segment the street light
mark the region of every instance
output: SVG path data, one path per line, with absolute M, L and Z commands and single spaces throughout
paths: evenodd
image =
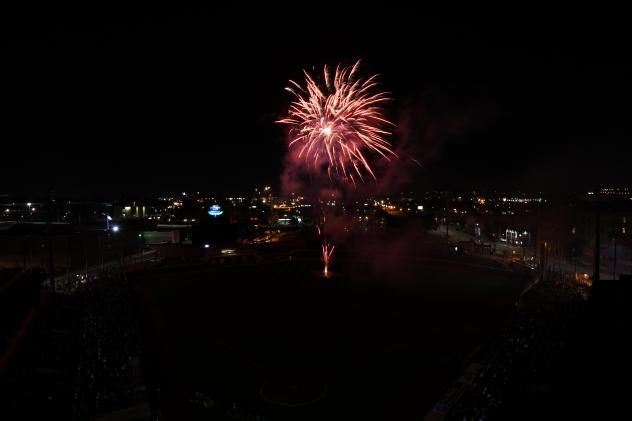
M 117 225 L 113 225 L 112 227 L 112 231 L 115 232 L 115 233 L 119 231 L 119 226 Z

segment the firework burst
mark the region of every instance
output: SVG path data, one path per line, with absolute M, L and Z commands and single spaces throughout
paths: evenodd
M 317 167 L 325 163 L 329 177 L 337 176 L 355 183 L 356 179 L 364 180 L 363 173 L 376 178 L 367 158 L 367 153 L 375 153 L 387 159 L 397 156 L 386 139 L 390 132 L 383 130 L 385 126 L 395 126 L 383 116 L 382 105 L 390 99 L 386 93 L 377 91 L 376 74 L 366 79 L 357 76 L 360 60 L 350 67 L 337 66 L 333 75 L 325 65 L 321 84 L 305 70 L 305 86 L 290 80 L 291 86 L 285 88 L 296 97 L 289 107 L 288 116 L 277 122 L 291 126 L 289 147 L 299 147 L 299 158 L 303 158 Z

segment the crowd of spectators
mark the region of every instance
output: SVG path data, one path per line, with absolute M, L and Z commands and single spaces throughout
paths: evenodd
M 140 361 L 140 351 L 136 326 L 130 303 L 129 291 L 121 274 L 113 270 L 103 272 L 100 277 L 92 282 L 87 282 L 77 289 L 76 296 L 80 309 L 80 351 L 76 374 L 73 400 L 77 412 L 95 414 L 102 413 L 117 409 L 129 407 L 145 399 L 146 391 L 141 380 Z
M 140 350 L 136 322 L 131 305 L 129 289 L 121 271 L 106 267 L 103 271 L 61 292 L 52 293 L 44 315 L 30 333 L 27 341 L 11 364 L 0 386 L 0 405 L 3 409 L 2 414 L 13 418 L 7 419 L 87 419 L 92 416 L 130 407 L 146 400 L 146 392 L 140 369 Z
M 518 310 L 511 325 L 499 336 L 482 348 L 473 359 L 479 367 L 472 381 L 467 384 L 457 382 L 432 411 L 442 413 L 442 420 L 474 420 L 496 418 L 504 411 L 510 414 L 517 409 L 511 406 L 526 389 L 533 390 L 539 385 L 552 383 L 552 369 L 562 357 L 572 321 L 577 319 L 589 291 L 589 286 L 572 278 L 561 276 L 550 276 L 547 280 L 540 282 L 529 291 L 529 306 Z

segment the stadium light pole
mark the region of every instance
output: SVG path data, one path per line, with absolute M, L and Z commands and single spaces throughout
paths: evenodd
M 616 272 L 617 266 L 617 237 L 613 238 L 614 244 L 614 253 L 613 272 L 613 280 L 616 280 L 617 278 L 617 270 Z
M 593 286 L 600 281 L 600 225 L 601 221 L 600 214 L 599 204 L 597 204 L 596 216 L 595 225 L 595 231 L 594 258 L 594 265 Z
M 109 231 L 110 227 L 109 229 L 109 222 L 112 221 L 112 217 L 106 213 L 102 214 L 106 216 L 105 220 L 106 218 L 106 231 Z

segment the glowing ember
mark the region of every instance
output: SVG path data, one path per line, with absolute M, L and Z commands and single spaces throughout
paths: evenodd
M 387 159 L 391 156 L 396 156 L 385 136 L 391 134 L 380 127 L 394 125 L 383 116 L 381 106 L 390 99 L 384 92 L 374 92 L 377 85 L 375 75 L 365 79 L 356 76 L 360 61 L 350 67 L 342 67 L 338 65 L 333 75 L 329 71 L 328 66 L 324 66 L 324 80 L 320 84 L 304 70 L 306 82 L 305 87 L 290 80 L 291 87 L 285 88 L 295 96 L 295 100 L 289 107 L 288 116 L 277 122 L 291 126 L 289 147 L 300 146 L 299 157 L 312 161 L 315 167 L 326 164 L 329 177 L 335 174 L 345 180 L 349 179 L 355 183 L 354 175 L 363 180 L 363 172 L 376 177 L 365 155 L 368 151 L 375 153 Z

